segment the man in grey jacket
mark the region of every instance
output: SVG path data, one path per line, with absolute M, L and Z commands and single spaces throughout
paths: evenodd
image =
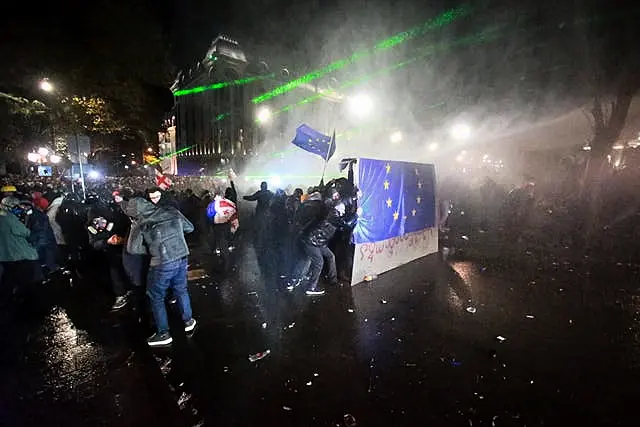
M 187 287 L 187 271 L 189 250 L 183 234 L 193 232 L 194 227 L 178 210 L 170 206 L 158 206 L 143 198 L 134 198 L 122 204 L 123 211 L 130 217 L 134 219 L 127 244 L 127 251 L 132 254 L 150 254 L 150 266 L 147 282 L 147 294 L 149 298 L 157 332 L 146 341 L 151 347 L 172 344 L 172 338 L 169 332 L 169 327 L 165 302 L 167 291 L 171 288 L 181 309 L 186 332 L 190 332 L 195 328 L 196 322 L 192 315 L 189 293 Z

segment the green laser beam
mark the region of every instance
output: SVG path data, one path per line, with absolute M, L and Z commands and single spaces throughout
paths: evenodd
M 191 145 L 191 146 L 186 147 L 176 151 L 172 153 L 169 153 L 157 159 L 150 162 L 148 162 L 148 164 L 153 165 L 158 163 L 167 158 L 177 156 L 177 155 L 187 151 L 194 147 L 195 147 L 195 145 Z
M 383 68 L 375 72 L 347 81 L 338 87 L 339 90 L 343 90 L 358 84 L 364 83 L 372 79 L 407 66 L 421 59 L 439 52 L 454 48 L 460 45 L 487 42 L 496 38 L 499 27 L 497 26 L 490 29 L 465 37 L 438 45 L 430 45 L 422 49 L 419 54 L 407 59 Z M 323 94 L 314 94 L 301 100 L 296 103 L 285 106 L 273 113 L 275 115 L 287 112 L 298 106 L 308 104 L 322 98 Z
M 258 104 L 285 93 L 299 86 L 310 82 L 322 76 L 342 68 L 355 62 L 376 52 L 389 49 L 426 32 L 448 25 L 455 20 L 468 14 L 471 9 L 466 6 L 461 6 L 445 12 L 433 19 L 411 29 L 397 34 L 391 37 L 376 43 L 372 48 L 359 51 L 354 53 L 347 58 L 335 61 L 324 67 L 306 74 L 259 96 L 253 98 L 251 103 Z
M 275 77 L 275 73 L 265 75 L 248 77 L 226 82 L 219 82 L 209 85 L 199 86 L 191 88 L 178 90 L 174 92 L 174 96 L 178 97 L 188 95 L 200 93 L 207 91 L 220 89 L 234 86 L 238 86 L 247 84 L 266 79 Z

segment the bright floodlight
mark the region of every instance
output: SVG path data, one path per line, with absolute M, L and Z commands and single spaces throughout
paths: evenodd
M 45 79 L 44 79 L 42 80 L 41 80 L 39 85 L 40 89 L 46 92 L 51 92 L 54 90 L 54 86 L 53 85 L 49 80 Z
M 272 115 L 271 110 L 267 107 L 263 107 L 259 109 L 259 110 L 256 117 L 257 117 L 257 121 L 262 124 L 268 123 L 270 120 Z
M 428 148 L 429 148 L 429 151 L 433 151 L 432 152 L 437 150 L 438 148 L 438 143 L 434 142 L 430 144 Z
M 403 137 L 401 132 L 399 131 L 395 131 L 397 132 L 393 132 L 390 137 L 390 141 L 393 143 L 398 143 L 402 141 Z
M 31 162 L 38 162 L 41 158 L 40 154 L 34 152 L 30 152 L 29 154 L 28 152 L 27 159 Z
M 54 154 L 50 156 L 50 161 L 55 164 L 59 163 L 61 161 L 61 157 L 57 155 Z
M 359 94 L 349 98 L 349 108 L 352 113 L 358 117 L 362 118 L 369 115 L 373 109 L 373 101 L 368 95 L 364 94 Z
M 100 178 L 100 174 L 99 172 L 95 170 L 92 170 L 88 172 L 88 177 L 91 179 L 98 179 Z
M 269 184 L 273 187 L 276 187 L 280 185 L 281 181 L 281 180 L 280 176 L 271 176 L 269 180 Z
M 42 147 L 38 149 L 38 153 L 42 156 L 47 156 L 49 154 L 49 150 L 47 148 L 43 147 Z
M 469 125 L 463 123 L 459 123 L 454 125 L 451 129 L 451 135 L 454 139 L 461 140 L 467 140 L 471 135 L 471 129 Z

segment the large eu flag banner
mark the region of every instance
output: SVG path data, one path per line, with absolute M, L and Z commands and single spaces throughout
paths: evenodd
M 379 160 L 362 158 L 358 160 L 360 198 L 358 203 L 361 211 L 353 236 L 355 244 L 381 241 L 413 232 L 434 227 L 436 222 L 435 179 L 435 170 L 433 165 L 407 162 Z
M 293 144 L 309 152 L 321 156 L 324 160 L 329 160 L 336 150 L 335 137 L 335 132 L 333 138 L 319 132 L 305 124 L 303 124 L 297 128 L 295 137 L 292 141 Z

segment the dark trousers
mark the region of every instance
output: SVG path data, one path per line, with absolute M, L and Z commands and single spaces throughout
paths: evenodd
M 337 283 L 337 275 L 335 257 L 332 251 L 326 246 L 318 247 L 305 243 L 301 244 L 304 252 L 310 261 L 310 270 L 309 289 L 313 290 L 317 289 L 320 276 L 325 262 L 327 263 L 327 274 L 330 283 Z M 303 269 L 306 268 L 307 260 L 303 258 L 298 262 L 298 266 L 296 270 L 298 276 L 302 276 L 304 274 Z
M 119 252 L 112 252 L 107 255 L 109 266 L 109 271 L 111 282 L 112 290 L 115 296 L 118 297 L 125 295 L 128 281 L 127 273 L 124 267 L 122 254 Z

